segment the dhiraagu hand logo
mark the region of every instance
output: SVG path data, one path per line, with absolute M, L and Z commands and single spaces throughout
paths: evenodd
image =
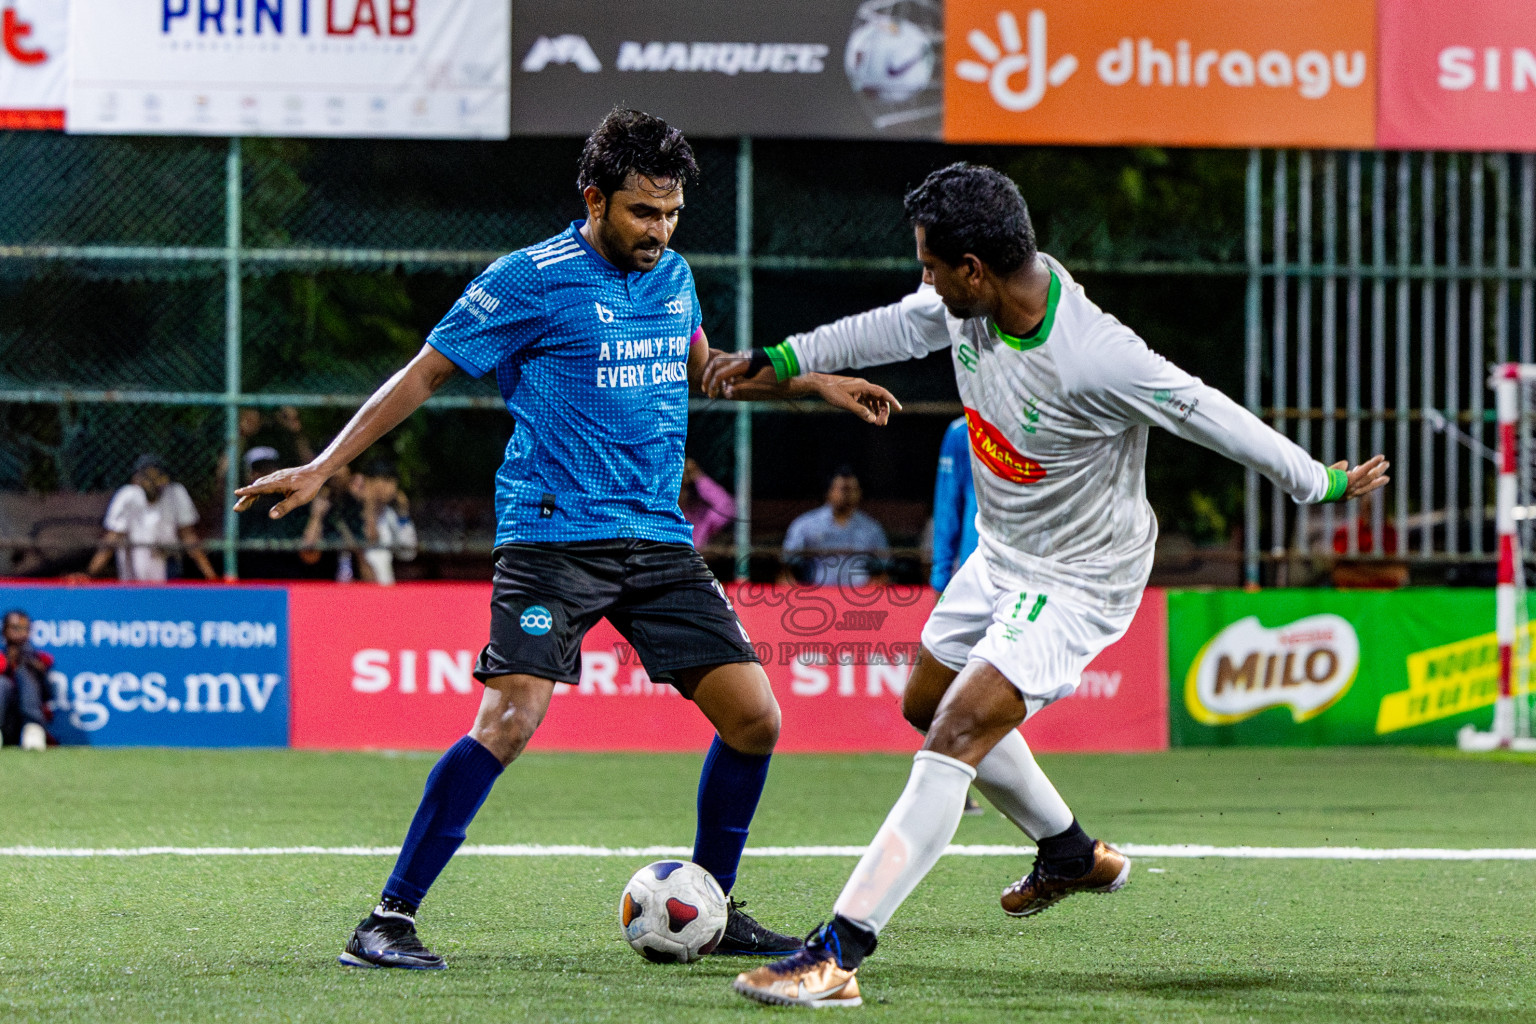
M 1207 643 L 1197 655 L 1186 677 L 1185 698 L 1189 715 L 1205 725 L 1225 725 L 1243 721 L 1271 707 L 1289 706 L 1294 722 L 1301 723 L 1318 716 L 1340 699 L 1353 683 L 1359 668 L 1359 640 L 1351 623 L 1337 615 L 1319 613 L 1276 628 L 1265 628 L 1254 615 L 1227 626 Z

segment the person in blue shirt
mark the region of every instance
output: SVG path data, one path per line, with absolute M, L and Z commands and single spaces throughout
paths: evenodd
M 339 960 L 353 966 L 441 969 L 447 965 L 416 936 L 415 915 L 428 889 L 465 838 L 466 829 L 504 768 L 520 754 L 545 714 L 556 683 L 579 682 L 581 638 L 601 618 L 606 617 L 634 647 L 651 678 L 674 686 L 697 705 L 717 730 L 700 775 L 694 857 L 730 893 L 779 731 L 780 711 L 756 653 L 723 591 L 691 544 L 691 528 L 678 506 L 689 402 L 711 357 L 690 269 L 668 245 L 697 165 L 682 132 L 641 111 L 614 109 L 585 143 L 577 176 L 587 215 L 557 235 L 497 260 L 472 282 L 428 338 L 416 357 L 376 391 L 329 446 L 309 464 L 268 475 L 237 491 L 239 512 L 264 493 L 283 496 L 268 514 L 277 519 L 314 498 L 326 480 L 414 411 L 456 372 L 493 376 L 516 425 L 496 480 L 497 525 L 491 634 L 474 670 L 486 690 L 473 726 L 436 764 L 379 903 L 354 932 Z M 880 425 L 899 404 L 885 390 L 858 379 L 826 375 L 737 397 L 816 396 Z M 756 924 L 735 902 L 714 953 L 781 954 L 802 943 Z
M 963 415 L 950 423 L 942 439 L 934 495 L 931 586 L 941 593 L 959 568 L 977 547 L 976 518 L 977 506 L 970 461 L 970 441 L 966 421 Z

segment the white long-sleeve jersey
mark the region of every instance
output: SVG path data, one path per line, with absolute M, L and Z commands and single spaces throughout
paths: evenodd
M 1009 338 L 986 318 L 957 319 L 928 285 L 898 302 L 793 336 L 774 352 L 776 365 L 791 372 L 830 372 L 918 358 L 948 346 L 968 424 L 978 511 L 979 547 L 995 580 L 1014 589 L 1062 594 L 1111 611 L 1136 607 L 1150 573 L 1158 525 L 1144 490 L 1148 428 L 1155 424 L 1262 473 L 1300 503 L 1339 499 L 1347 482 L 1342 472 L 1328 469 L 1232 400 L 1155 353 L 1132 331 L 1096 306 L 1056 260 L 1041 254 L 1052 275 L 1046 314 L 1037 331 L 1027 339 Z

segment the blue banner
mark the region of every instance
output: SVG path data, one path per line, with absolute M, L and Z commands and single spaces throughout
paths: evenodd
M 287 746 L 289 734 L 289 633 L 287 592 L 277 587 L 232 587 L 20 586 L 0 585 L 0 607 L 25 610 L 32 618 L 32 643 L 56 659 L 49 677 L 53 711 L 49 730 L 65 744 L 202 747 Z

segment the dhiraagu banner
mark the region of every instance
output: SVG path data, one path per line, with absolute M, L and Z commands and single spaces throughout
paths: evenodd
M 1413 589 L 1389 592 L 1342 592 L 1322 590 L 1226 591 L 1169 591 L 1168 598 L 1170 677 L 1170 741 L 1172 746 L 1388 744 L 1454 744 L 1456 731 L 1468 722 L 1486 730 L 1499 684 L 1492 591 L 1472 589 Z

